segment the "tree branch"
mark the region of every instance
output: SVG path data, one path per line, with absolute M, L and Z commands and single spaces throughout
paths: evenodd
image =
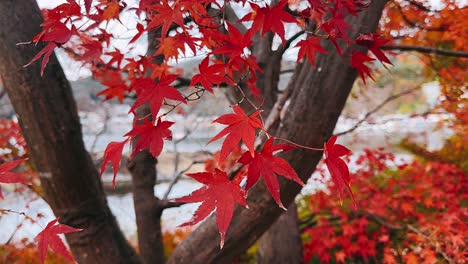
M 384 50 L 388 50 L 409 51 L 416 51 L 414 52 L 433 54 L 445 56 L 458 57 L 467 58 L 468 56 L 468 52 L 462 51 L 456 51 L 431 47 L 418 46 L 406 45 L 389 45 L 387 46 L 382 46 L 381 49 Z
M 416 87 L 403 91 L 394 95 L 390 96 L 378 105 L 364 115 L 364 117 L 357 122 L 354 126 L 349 129 L 342 132 L 335 134 L 339 136 L 350 133 L 356 130 L 362 123 L 366 121 L 368 117 L 380 110 L 383 107 L 390 102 L 399 98 L 405 95 L 412 93 L 416 90 L 420 88 L 420 85 L 417 85 Z

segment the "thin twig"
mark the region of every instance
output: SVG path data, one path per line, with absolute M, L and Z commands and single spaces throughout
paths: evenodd
M 420 88 L 419 84 L 418 86 L 415 87 L 396 94 L 388 97 L 382 102 L 364 115 L 364 117 L 357 122 L 354 126 L 347 130 L 340 132 L 336 134 L 335 135 L 339 136 L 350 133 L 356 130 L 360 125 L 366 121 L 368 117 L 380 110 L 383 107 L 390 102 L 399 98 L 405 95 L 412 93 L 416 90 Z
M 384 50 L 410 51 L 429 54 L 433 54 L 445 56 L 456 57 L 467 58 L 468 56 L 468 52 L 462 51 L 457 51 L 445 49 L 430 47 L 421 46 L 405 45 L 389 45 L 385 46 L 382 46 L 381 49 Z
M 192 161 L 192 163 L 184 169 L 178 172 L 176 176 L 173 178 L 168 187 L 168 188 L 163 196 L 163 200 L 167 200 L 170 193 L 175 185 L 183 175 L 195 165 L 204 163 L 204 161 Z
M 103 125 L 102 129 L 96 134 L 90 149 L 90 152 L 93 153 L 95 149 L 97 142 L 100 137 L 107 132 L 108 128 L 108 124 L 110 117 L 109 111 L 108 109 L 104 107 L 105 114 L 104 118 Z

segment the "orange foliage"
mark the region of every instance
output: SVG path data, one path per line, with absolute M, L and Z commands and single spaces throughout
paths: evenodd
M 169 257 L 173 252 L 178 245 L 191 233 L 192 229 L 193 228 L 187 227 L 183 228 L 177 228 L 176 230 L 172 231 L 167 231 L 163 233 L 163 237 L 164 251 L 166 257 Z
M 0 244 L 0 264 L 37 264 L 41 263 L 38 252 L 36 244 L 24 241 L 23 243 L 19 244 L 12 244 L 4 245 Z M 73 262 L 71 262 L 59 255 L 49 251 L 47 258 L 46 264 L 69 264 Z
M 458 51 L 468 51 L 466 47 L 466 39 L 468 39 L 468 8 L 452 0 L 441 0 L 440 3 L 444 8 L 437 9 L 426 4 L 429 1 L 420 1 L 416 0 L 411 2 L 416 4 L 411 4 L 409 1 L 399 0 L 389 2 L 385 11 L 385 16 L 381 21 L 380 28 L 381 34 L 388 39 L 394 38 L 394 44 L 401 44 L 427 47 Z M 455 115 L 456 122 L 453 127 L 461 134 L 468 135 L 467 125 L 468 123 L 468 98 L 464 95 L 466 91 L 468 58 L 457 58 L 442 56 L 427 55 L 421 57 L 422 62 L 426 64 L 426 73 L 429 78 L 436 78 L 442 88 L 441 108 Z M 468 143 L 468 138 L 465 138 L 465 143 Z

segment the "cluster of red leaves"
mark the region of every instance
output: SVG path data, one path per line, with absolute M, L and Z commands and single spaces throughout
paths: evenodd
M 362 167 L 356 172 L 351 174 L 354 188 L 360 189 L 355 195 L 359 210 L 349 210 L 334 201 L 326 191 L 320 191 L 308 198 L 308 219 L 303 223 L 304 247 L 304 262 L 308 263 L 316 261 L 325 262 L 344 263 L 349 261 L 385 263 L 435 263 L 439 261 L 451 261 L 455 263 L 463 263 L 467 261 L 466 240 L 468 233 L 467 217 L 468 185 L 466 174 L 452 164 L 441 163 L 432 161 L 427 163 L 415 162 L 389 169 L 388 165 L 393 163 L 393 155 L 378 151 L 367 151 L 356 161 Z M 328 185 L 331 192 L 340 186 Z
M 181 72 L 168 64 L 170 60 L 199 53 L 205 53 L 199 68 L 200 73 L 193 77 L 190 84 L 195 85 L 193 94 L 206 90 L 213 92 L 213 87 L 221 84 L 236 85 L 240 82 L 246 82 L 254 95 L 259 93 L 255 83 L 257 73 L 262 72 L 250 50 L 254 37 L 271 32 L 280 38 L 285 48 L 286 42 L 285 24 L 293 24 L 307 35 L 296 46 L 299 50 L 298 62 L 305 56 L 313 65 L 316 53 L 326 53 L 319 41 L 331 41 L 339 53 L 346 57 L 351 56 L 351 65 L 357 69 L 363 79 L 371 72 L 365 64 L 369 59 L 364 53 L 343 54 L 343 46 L 365 46 L 382 62 L 391 63 L 379 49 L 386 42 L 374 34 L 361 35 L 355 41 L 349 37 L 352 28 L 344 19 L 348 16 L 355 16 L 369 5 L 369 1 L 353 0 L 335 0 L 327 1 L 315 0 L 301 1 L 305 4 L 283 0 L 274 6 L 253 1 L 239 0 L 248 13 L 236 23 L 253 22 L 246 32 L 241 32 L 236 26 L 224 20 L 224 9 L 228 2 L 221 4 L 217 1 L 209 0 L 195 1 L 191 0 L 167 1 L 142 0 L 135 6 L 128 6 L 125 1 L 98 1 L 86 0 L 83 7 L 75 0 L 68 0 L 55 8 L 44 11 L 43 30 L 31 41 L 35 44 L 43 41 L 47 45 L 32 59 L 30 64 L 43 56 L 41 73 L 55 48 L 64 47 L 76 59 L 89 66 L 95 77 L 107 88 L 100 93 L 106 100 L 116 98 L 121 102 L 127 94 L 137 95 L 130 112 L 136 116 L 136 109 L 146 103 L 150 106 L 152 121 L 135 122 L 133 129 L 124 135 L 125 139 L 121 142 L 111 142 L 105 151 L 101 173 L 110 162 L 114 168 L 114 183 L 124 147 L 127 143 L 135 141 L 133 154 L 148 149 L 155 158 L 161 153 L 165 140 L 172 140 L 171 122 L 163 120 L 177 106 L 190 100 L 190 95 L 184 95 L 173 86 L 181 79 Z M 190 196 L 178 199 L 185 202 L 203 202 L 189 224 L 197 223 L 209 215 L 213 209 L 217 211 L 218 226 L 222 237 L 221 245 L 230 222 L 235 203 L 246 206 L 245 199 L 248 190 L 262 176 L 270 192 L 281 207 L 277 174 L 303 185 L 303 183 L 286 161 L 273 154 L 291 148 L 284 145 L 273 145 L 274 137 L 268 141 L 261 151 L 257 151 L 254 144 L 259 131 L 267 133 L 260 118 L 260 110 L 250 114 L 245 114 L 239 106 L 233 106 L 234 113 L 219 117 L 215 122 L 228 126 L 209 142 L 224 138 L 219 159 L 220 165 L 242 141 L 248 149 L 238 162 L 248 167 L 246 187 L 242 188 L 239 181 L 229 181 L 227 174 L 229 168 L 188 175 L 207 185 Z M 115 37 L 107 26 L 112 22 L 119 22 L 122 12 L 134 12 L 137 21 L 135 30 L 128 43 L 130 47 L 146 32 L 155 30 L 159 35 L 151 45 L 156 45 L 155 53 L 135 58 L 112 46 L 111 42 Z M 346 165 L 339 157 L 345 154 L 345 148 L 334 145 L 335 139 L 326 145 L 327 162 L 334 180 L 349 189 L 349 179 Z M 314 32 L 308 31 L 307 24 L 317 25 Z

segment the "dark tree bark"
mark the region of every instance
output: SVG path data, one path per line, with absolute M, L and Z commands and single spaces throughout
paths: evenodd
M 80 122 L 70 86 L 55 56 L 53 54 L 42 78 L 40 74 L 40 61 L 26 68 L 22 67 L 42 49 L 44 45 L 16 45 L 17 43 L 31 40 L 41 29 L 42 17 L 35 0 L 1 0 L 0 5 L 0 73 L 6 89 L 19 119 L 23 134 L 28 144 L 33 162 L 38 172 L 47 201 L 57 217 L 61 217 L 59 222 L 85 230 L 65 236 L 78 263 L 140 263 L 139 258 L 127 242 L 120 230 L 114 217 L 109 209 L 97 171 L 84 146 Z
M 331 44 L 328 41 L 324 47 L 329 51 L 329 55 L 318 55 L 315 70 L 308 62 L 299 64 L 292 78 L 294 82 L 289 83 L 293 86 L 290 105 L 286 110 L 284 119 L 276 132 L 272 131 L 275 136 L 286 138 L 303 145 L 315 147 L 320 147 L 331 135 L 357 75 L 356 71 L 350 66 L 347 59 L 337 54 Z M 169 260 L 169 263 L 229 263 L 231 259 L 244 251 L 258 239 L 276 220 L 282 212 L 264 186 L 262 181 L 249 192 L 249 209 L 236 208 L 233 219 L 226 238 L 224 249 L 219 250 L 219 236 L 214 217 L 209 219 L 198 228 L 185 240 L 179 245 Z M 283 155 L 290 163 L 304 182 L 310 177 L 321 158 L 322 152 L 312 152 L 297 148 Z M 354 26 L 354 35 L 361 33 L 375 31 L 387 0 L 374 0 L 368 9 L 367 9 L 349 23 Z M 296 183 L 289 181 L 281 181 L 281 194 L 283 203 L 289 206 L 301 189 Z M 350 48 L 345 51 L 350 53 Z
M 132 176 L 132 189 L 136 219 L 138 239 L 138 243 L 140 251 L 140 255 L 144 263 L 164 263 L 165 259 L 161 225 L 161 216 L 164 208 L 161 202 L 154 194 L 154 189 L 157 179 L 157 173 L 156 169 L 157 159 L 153 157 L 147 149 L 136 154 L 129 162 L 127 166 Z M 147 55 L 150 56 L 154 54 L 160 37 L 160 30 L 151 30 L 148 35 L 148 46 Z M 148 103 L 137 109 L 137 119 L 146 118 L 151 121 L 151 113 Z M 159 56 L 154 58 L 154 63 L 162 63 L 163 57 Z
M 293 201 L 287 211 L 283 213 L 271 227 L 261 237 L 259 241 L 259 246 L 257 254 L 257 264 L 281 264 L 286 263 L 290 264 L 301 263 L 302 259 L 302 244 L 298 222 L 297 206 Z

